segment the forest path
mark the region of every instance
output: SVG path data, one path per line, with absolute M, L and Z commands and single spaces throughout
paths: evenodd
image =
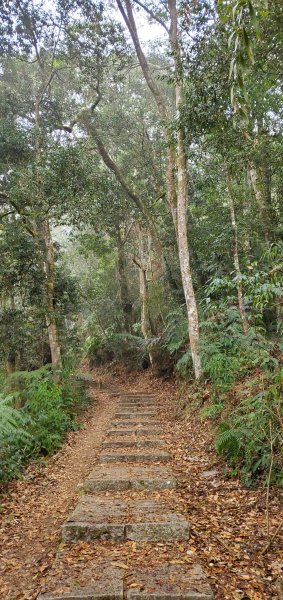
M 35 600 L 40 592 L 45 590 L 60 542 L 61 528 L 80 498 L 79 488 L 87 478 L 90 492 L 96 477 L 87 477 L 98 462 L 99 451 L 110 451 L 109 443 L 115 439 L 117 449 L 121 447 L 117 428 L 109 428 L 119 400 L 105 391 L 119 389 L 128 393 L 144 391 L 157 397 L 160 408 L 158 417 L 162 422 L 162 438 L 167 446 L 156 444 L 152 449 L 169 450 L 172 457 L 173 476 L 179 481 L 178 510 L 190 521 L 189 559 L 196 557 L 196 563 L 200 562 L 215 593 L 215 600 L 279 600 L 276 581 L 282 576 L 282 543 L 278 534 L 269 545 L 266 533 L 266 488 L 245 489 L 237 478 L 226 478 L 223 471 L 224 463 L 213 451 L 213 434 L 207 422 L 201 422 L 191 411 L 189 418 L 175 419 L 189 392 L 190 403 L 194 398 L 196 390 L 191 386 L 181 394 L 178 383 L 154 377 L 150 370 L 142 373 L 130 373 L 122 367 L 95 369 L 93 377 L 106 388 L 94 395 L 98 400 L 84 416 L 85 429 L 70 433 L 62 449 L 44 465 L 29 467 L 24 480 L 11 483 L 1 499 L 0 554 L 0 598 L 4 600 Z M 270 494 L 269 519 L 272 536 L 276 531 L 282 515 L 280 504 L 280 493 L 275 490 Z M 122 569 L 128 572 L 127 557 L 136 554 L 136 541 L 124 543 L 125 554 L 120 553 L 119 542 L 114 542 L 117 552 L 115 562 L 124 561 Z M 73 545 L 74 553 L 67 557 L 71 564 L 76 561 L 79 547 L 81 561 L 93 560 L 88 542 L 80 541 Z M 100 544 L 100 553 L 106 555 L 108 541 Z M 164 543 L 157 542 L 158 552 L 168 551 Z M 152 555 L 143 553 L 148 563 L 152 562 Z M 147 435 L 152 439 L 153 430 L 148 426 Z M 168 464 L 163 462 L 159 467 L 167 469 Z M 125 463 L 118 469 L 122 475 Z M 177 550 L 182 553 L 183 541 Z M 112 466 L 114 476 L 117 465 Z M 105 469 L 106 463 L 101 463 L 101 468 Z
M 203 571 L 190 547 L 190 528 L 185 505 L 177 489 L 177 483 L 170 466 L 171 457 L 163 437 L 156 396 L 144 392 L 132 393 L 122 392 L 119 396 L 115 413 L 102 446 L 98 461 L 84 483 L 84 493 L 62 527 L 62 543 L 43 589 L 43 593 L 38 596 L 39 600 L 213 600 L 214 596 Z

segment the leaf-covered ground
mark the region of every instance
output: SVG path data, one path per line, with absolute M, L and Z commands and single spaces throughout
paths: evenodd
M 280 532 L 271 540 L 283 518 L 278 490 L 271 490 L 269 506 L 271 539 L 270 546 L 266 531 L 266 493 L 264 489 L 246 490 L 237 479 L 227 479 L 223 473 L 223 463 L 216 455 L 212 447 L 212 436 L 207 424 L 191 418 L 184 420 L 176 419 L 176 384 L 154 378 L 149 371 L 139 375 L 126 373 L 123 369 L 117 367 L 111 374 L 105 369 L 96 370 L 93 377 L 113 389 L 155 392 L 160 404 L 160 416 L 163 420 L 165 435 L 173 460 L 173 467 L 180 484 L 181 501 L 183 509 L 187 509 L 192 528 L 191 532 L 190 549 L 202 564 L 218 600 L 248 600 L 281 599 L 275 582 L 282 577 L 282 539 Z M 44 465 L 34 465 L 28 468 L 23 479 L 10 484 L 1 496 L 0 561 L 0 597 L 6 600 L 34 600 L 42 588 L 54 561 L 60 538 L 60 526 L 77 502 L 80 485 L 92 468 L 97 457 L 115 406 L 115 399 L 106 393 L 93 394 L 99 399 L 84 416 L 85 429 L 70 434 L 62 449 Z

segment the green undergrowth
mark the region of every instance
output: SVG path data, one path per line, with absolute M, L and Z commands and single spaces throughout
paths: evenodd
M 195 384 L 193 394 L 186 388 L 186 392 L 180 395 L 182 414 L 194 414 L 205 423 L 210 422 L 214 436 L 214 445 L 217 453 L 225 458 L 227 466 L 225 470 L 228 476 L 239 476 L 245 485 L 249 487 L 261 482 L 266 485 L 273 484 L 283 487 L 283 424 L 282 420 L 283 408 L 283 369 L 280 365 L 271 372 L 262 372 L 259 368 L 252 374 L 237 381 L 227 391 L 220 390 L 209 384 Z
M 231 308 L 223 312 L 214 313 L 201 324 L 202 339 L 201 346 L 204 377 L 200 385 L 185 385 L 184 392 L 180 394 L 180 409 L 182 413 L 188 411 L 197 415 L 204 421 L 210 422 L 213 427 L 216 451 L 227 460 L 227 474 L 240 477 L 247 486 L 253 485 L 257 482 L 272 483 L 283 486 L 283 384 L 282 347 L 276 338 L 268 339 L 262 327 L 251 325 L 247 336 L 243 334 L 237 309 Z M 189 367 L 189 359 L 184 353 L 181 373 L 184 383 L 184 366 Z M 174 339 L 180 339 L 179 333 Z
M 16 372 L 2 382 L 0 397 L 0 484 L 5 483 L 11 479 L 20 476 L 23 467 L 33 460 L 52 454 L 60 447 L 68 430 L 76 430 L 79 426 L 77 419 L 78 414 L 87 406 L 89 399 L 86 393 L 86 382 L 73 378 L 68 371 L 63 372 L 60 384 L 54 382 L 51 371 L 47 366 L 35 371 L 29 372 Z

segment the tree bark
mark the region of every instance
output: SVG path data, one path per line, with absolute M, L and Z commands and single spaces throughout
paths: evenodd
M 60 379 L 59 373 L 62 368 L 61 352 L 57 325 L 56 320 L 56 315 L 54 303 L 55 275 L 55 260 L 53 243 L 48 219 L 44 219 L 38 227 L 40 236 L 43 246 L 43 268 L 45 275 L 44 289 L 45 293 L 44 301 L 45 317 L 51 354 L 52 365 L 54 373 L 54 378 L 57 383 Z
M 239 310 L 244 334 L 247 335 L 248 333 L 249 326 L 246 314 L 243 297 L 243 289 L 241 280 L 242 276 L 240 267 L 238 246 L 238 231 L 235 212 L 232 190 L 232 187 L 229 175 L 227 175 L 227 190 L 228 202 L 230 213 L 232 229 L 233 229 L 234 241 L 233 256 L 237 282 L 237 290 Z
M 177 196 L 175 182 L 175 154 L 168 125 L 170 119 L 166 102 L 151 72 L 146 58 L 141 46 L 130 0 L 125 0 L 126 11 L 121 0 L 117 0 L 117 4 L 127 26 L 133 42 L 136 51 L 137 57 L 147 84 L 156 102 L 160 116 L 163 128 L 164 136 L 166 143 L 166 169 L 165 173 L 166 179 L 166 183 L 167 201 L 170 208 L 176 233 L 178 228 L 177 213 Z
M 125 331 L 129 333 L 131 331 L 132 321 L 132 302 L 131 302 L 128 284 L 126 273 L 126 262 L 124 250 L 124 246 L 122 241 L 120 238 L 118 247 L 117 266 L 119 286 L 120 290 L 120 297 L 121 305 L 123 313 Z
M 249 174 L 252 187 L 257 204 L 261 215 L 261 219 L 263 227 L 264 235 L 266 243 L 269 247 L 272 241 L 272 237 L 270 212 L 265 195 L 264 185 L 261 178 L 257 168 L 254 164 L 251 164 L 249 168 Z
M 148 299 L 148 284 L 146 274 L 147 269 L 146 268 L 144 248 L 144 241 L 143 234 L 140 230 L 139 235 L 139 276 L 139 288 L 140 294 L 141 316 L 141 328 L 143 336 L 146 341 L 152 337 L 152 332 L 149 312 Z M 149 355 L 151 364 L 153 367 L 153 355 L 149 350 Z
M 189 335 L 191 351 L 195 375 L 196 379 L 201 378 L 202 372 L 199 342 L 199 330 L 198 313 L 191 271 L 187 227 L 188 193 L 189 184 L 188 179 L 186 147 L 185 131 L 182 122 L 182 117 L 181 112 L 183 104 L 183 84 L 181 55 L 178 37 L 178 28 L 176 0 L 168 0 L 171 21 L 170 30 L 170 40 L 174 58 L 176 83 L 175 81 L 175 88 L 177 119 L 179 120 L 177 132 L 177 178 L 178 182 L 177 191 L 177 215 L 178 227 L 177 234 L 180 264 L 183 286 L 187 309 Z

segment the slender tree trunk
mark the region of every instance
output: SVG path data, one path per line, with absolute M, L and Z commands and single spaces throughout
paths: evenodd
M 270 211 L 269 207 L 267 206 L 267 202 L 263 182 L 258 170 L 254 164 L 251 164 L 249 170 L 249 174 L 252 187 L 257 204 L 261 215 L 261 219 L 264 233 L 265 240 L 268 246 L 272 243 L 272 237 Z
M 59 381 L 60 379 L 59 372 L 62 368 L 61 353 L 59 339 L 54 302 L 55 274 L 55 263 L 53 243 L 48 219 L 45 219 L 40 225 L 40 232 L 43 245 L 44 256 L 43 259 L 43 265 L 45 276 L 45 296 L 44 300 L 45 310 L 45 317 L 51 354 L 52 364 L 54 372 L 54 380 Z
M 47 329 L 51 355 L 54 381 L 58 383 L 60 380 L 60 371 L 62 367 L 61 353 L 54 303 L 55 273 L 55 263 L 53 242 L 50 229 L 48 218 L 45 218 L 36 224 L 35 231 L 42 245 L 43 257 L 43 270 L 45 275 L 44 290 L 44 300 L 45 318 Z M 41 70 L 42 84 L 35 99 L 35 156 L 37 169 L 36 174 L 38 193 L 38 200 L 43 206 L 46 205 L 40 172 L 42 144 L 41 119 L 40 110 L 44 95 L 53 76 L 53 64 L 50 71 L 46 76 L 44 70 L 44 66 L 39 59 L 39 66 Z
M 170 32 L 170 39 L 172 50 L 174 55 L 175 71 L 176 80 L 175 85 L 176 107 L 177 117 L 179 121 L 177 133 L 177 217 L 178 227 L 177 234 L 180 266 L 183 286 L 187 309 L 189 335 L 191 351 L 195 375 L 196 379 L 201 378 L 202 372 L 199 342 L 199 330 L 198 313 L 191 271 L 187 227 L 188 193 L 189 184 L 188 180 L 186 146 L 185 131 L 182 122 L 182 117 L 181 112 L 183 104 L 183 79 L 181 55 L 178 37 L 178 28 L 176 0 L 168 0 L 171 21 Z
M 12 355 L 12 353 L 9 353 L 9 354 L 5 361 L 5 370 L 6 376 L 8 376 L 15 372 L 16 359 L 15 355 Z
M 124 250 L 124 246 L 120 238 L 118 248 L 117 267 L 120 293 L 120 297 L 121 305 L 123 313 L 125 331 L 130 332 L 132 323 L 132 302 L 131 302 L 128 284 L 126 273 L 126 262 Z
M 239 310 L 244 334 L 247 335 L 249 327 L 244 304 L 243 295 L 243 289 L 241 280 L 242 276 L 240 267 L 238 245 L 238 232 L 232 191 L 232 187 L 229 175 L 227 175 L 227 188 L 228 202 L 230 213 L 231 221 L 234 237 L 233 251 L 234 263 L 237 281 L 237 290 Z
M 148 284 L 146 274 L 146 265 L 144 247 L 144 239 L 142 231 L 140 231 L 139 236 L 139 280 L 140 301 L 141 309 L 141 329 L 145 340 L 151 339 L 152 335 L 151 323 L 150 321 L 148 299 Z M 149 350 L 149 354 L 151 365 L 153 365 L 153 355 Z

